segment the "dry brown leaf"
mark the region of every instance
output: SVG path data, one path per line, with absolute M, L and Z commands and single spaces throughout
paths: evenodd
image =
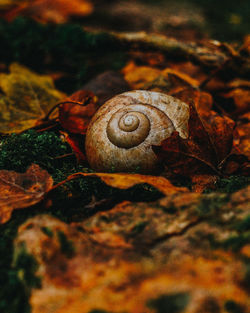
M 17 209 L 28 207 L 35 204 L 39 202 L 43 199 L 44 194 L 51 188 L 53 184 L 53 180 L 46 170 L 41 169 L 37 164 L 32 164 L 25 173 L 17 173 L 13 171 L 3 170 L 0 171 L 0 223 L 5 223 L 11 218 L 12 210 Z
M 218 114 L 210 110 L 208 105 L 208 111 L 204 110 L 204 105 L 199 105 L 199 101 L 204 101 L 208 97 L 203 97 L 201 92 L 193 89 L 187 89 L 175 95 L 176 97 L 189 104 L 190 111 L 189 126 L 188 125 L 189 135 L 188 139 L 183 139 L 180 137 L 178 132 L 174 132 L 171 136 L 162 142 L 161 146 L 154 146 L 153 148 L 155 152 L 173 173 L 185 176 L 190 176 L 200 174 L 212 174 L 219 173 L 218 168 L 219 164 L 226 158 L 232 149 L 233 129 L 234 122 L 228 118 L 219 116 Z M 197 106 L 200 110 L 197 112 Z
M 62 102 L 59 108 L 59 121 L 63 128 L 72 133 L 81 134 L 86 134 L 87 128 L 90 120 L 96 111 L 98 107 L 96 103 L 97 99 L 93 93 L 89 91 L 81 90 L 75 93 Z
M 191 179 L 192 181 L 192 191 L 199 193 L 202 193 L 205 189 L 210 188 L 208 189 L 213 189 L 215 188 L 215 184 L 218 179 L 218 176 L 212 175 L 207 175 L 203 174 L 205 175 L 192 175 Z

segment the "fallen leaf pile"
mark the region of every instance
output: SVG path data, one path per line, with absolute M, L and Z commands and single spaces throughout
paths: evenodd
M 26 51 L 34 34 L 27 31 L 27 42 L 19 42 L 11 48 L 15 53 L 14 59 L 1 52 L 0 69 L 0 278 L 2 285 L 0 292 L 0 311 L 4 313 L 240 313 L 250 313 L 249 283 L 250 275 L 250 192 L 249 185 L 250 85 L 248 78 L 250 71 L 250 39 L 246 37 L 241 47 L 203 38 L 203 41 L 192 43 L 145 32 L 100 32 L 87 29 L 82 32 L 81 18 L 92 13 L 98 1 L 80 0 L 69 1 L 63 0 L 5 0 L 0 3 L 0 16 L 4 18 L 3 27 L 20 15 L 34 19 L 39 26 L 36 31 L 41 31 L 39 42 L 51 31 L 51 35 L 42 52 L 44 59 L 39 73 L 32 67 L 17 63 L 19 50 L 23 43 Z M 109 173 L 94 172 L 87 160 L 85 148 L 86 133 L 90 122 L 99 107 L 109 99 L 124 92 L 137 89 L 165 93 L 186 102 L 189 113 L 184 121 L 188 135 L 184 140 L 176 130 L 162 141 L 148 148 L 153 150 L 160 163 L 159 168 L 150 175 L 141 175 L 139 170 L 132 173 L 114 173 L 115 168 L 111 168 Z M 124 53 L 124 58 L 107 69 L 108 60 L 116 54 Z M 51 25 L 55 23 L 66 23 L 76 18 L 77 27 L 71 24 Z M 21 17 L 15 25 L 26 26 Z M 178 23 L 178 17 L 169 24 Z M 8 34 L 2 38 L 8 42 Z M 14 25 L 10 32 L 16 32 Z M 60 47 L 57 51 L 57 39 Z

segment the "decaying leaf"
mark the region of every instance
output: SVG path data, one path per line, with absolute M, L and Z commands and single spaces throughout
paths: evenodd
M 55 89 L 52 79 L 48 76 L 43 75 L 39 75 L 18 64 L 15 63 L 10 66 L 10 74 L 0 74 L 0 88 L 4 94 L 0 96 L 0 132 L 6 134 L 15 132 L 16 133 L 23 131 L 36 125 L 38 120 L 42 119 L 57 102 L 64 97 L 64 94 Z
M 218 114 L 210 110 L 205 110 L 199 103 L 203 98 L 201 92 L 191 89 L 187 89 L 176 94 L 176 97 L 189 104 L 190 111 L 189 126 L 188 125 L 189 135 L 188 139 L 183 139 L 180 137 L 178 132 L 174 132 L 170 137 L 163 141 L 161 147 L 155 146 L 153 148 L 156 153 L 173 173 L 188 176 L 193 174 L 197 174 L 197 170 L 206 173 L 218 173 L 218 166 L 230 152 L 232 147 L 233 133 L 233 128 L 234 122 L 228 118 L 219 116 Z
M 93 7 L 92 3 L 88 0 L 76 0 L 72 1 L 62 0 L 52 0 L 54 1 L 46 0 L 26 0 L 22 1 L 12 1 L 15 8 L 11 7 L 5 12 L 4 17 L 9 20 L 13 20 L 16 16 L 21 15 L 27 16 L 32 18 L 40 22 L 46 23 L 48 22 L 61 23 L 65 23 L 72 16 L 84 16 L 88 15 L 93 12 Z
M 1 170 L 0 173 L 0 223 L 6 223 L 10 218 L 13 210 L 28 207 L 35 204 L 39 202 L 43 199 L 44 194 L 51 188 L 53 184 L 53 180 L 46 170 L 42 170 L 37 164 L 32 164 L 25 173 L 17 173 L 13 171 Z
M 93 93 L 89 91 L 81 90 L 75 93 L 62 102 L 59 108 L 59 121 L 63 128 L 72 133 L 81 134 L 86 134 L 87 128 L 90 120 L 96 111 L 98 107 L 96 103 L 97 103 L 97 99 Z
M 84 221 L 71 224 L 67 224 L 55 218 L 46 215 L 33 217 L 20 227 L 15 242 L 15 252 L 16 260 L 23 251 L 35 258 L 38 265 L 37 275 L 41 280 L 41 288 L 32 290 L 30 301 L 33 313 L 49 313 L 112 312 L 116 313 L 127 312 L 135 313 L 156 312 L 179 312 L 186 313 L 215 312 L 228 313 L 228 304 L 232 303 L 245 313 L 249 313 L 250 301 L 248 294 L 247 270 L 249 259 L 241 257 L 241 253 L 247 254 L 248 240 L 246 227 L 250 212 L 250 207 L 246 205 L 249 200 L 249 188 L 232 195 L 230 200 L 225 194 L 200 195 L 193 193 L 173 194 L 153 203 L 138 203 L 124 202 L 105 212 L 100 212 Z
M 221 116 L 216 112 L 212 110 L 213 99 L 212 99 L 211 95 L 205 92 L 193 92 L 195 102 L 195 106 L 201 120 L 208 134 L 216 152 L 218 163 L 222 162 L 226 158 L 230 152 L 232 148 L 233 136 L 233 132 L 235 124 L 233 120 L 226 116 Z

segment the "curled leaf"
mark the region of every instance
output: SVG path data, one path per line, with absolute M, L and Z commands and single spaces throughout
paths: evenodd
M 81 90 L 68 97 L 60 106 L 59 109 L 59 120 L 62 127 L 70 132 L 80 134 L 86 134 L 87 128 L 91 118 L 97 110 L 97 99 L 93 93 L 89 91 Z
M 142 175 L 138 174 L 108 173 L 85 173 L 79 172 L 81 173 L 76 173 L 69 176 L 66 180 L 59 183 L 52 188 L 53 189 L 57 187 L 70 180 L 77 178 L 81 176 L 86 177 L 97 177 L 101 179 L 104 183 L 112 187 L 122 189 L 127 189 L 132 187 L 138 184 L 146 183 L 156 188 L 164 194 L 166 195 L 178 192 L 184 192 L 188 190 L 186 188 L 178 187 L 174 186 L 170 181 L 163 177 L 159 176 Z

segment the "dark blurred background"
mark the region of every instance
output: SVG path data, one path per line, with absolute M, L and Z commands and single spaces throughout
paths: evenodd
M 92 14 L 83 18 L 81 22 L 85 25 L 89 27 L 106 29 L 120 31 L 150 31 L 163 33 L 169 36 L 184 40 L 194 40 L 206 37 L 226 41 L 237 41 L 242 40 L 244 36 L 250 32 L 250 0 L 150 0 L 123 0 L 119 1 L 115 0 L 91 0 L 94 6 L 94 10 Z

